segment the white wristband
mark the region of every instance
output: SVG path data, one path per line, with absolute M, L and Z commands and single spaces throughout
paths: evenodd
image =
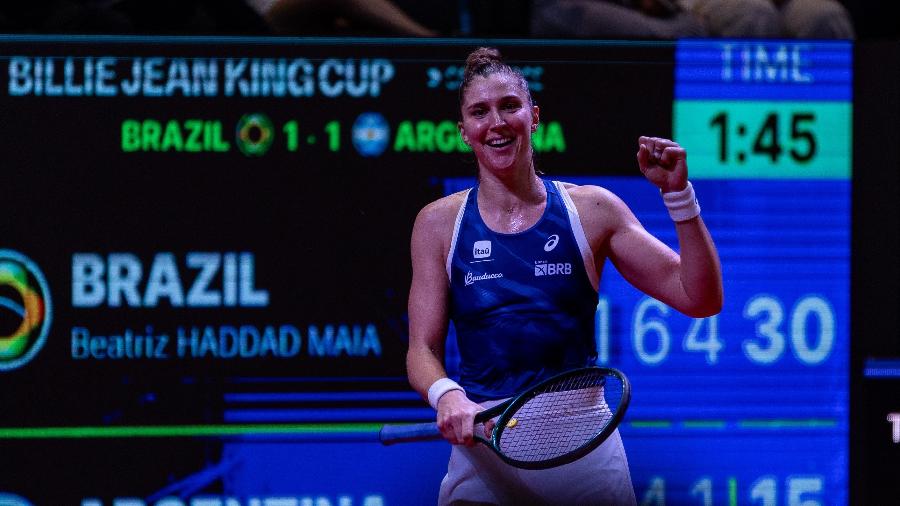
M 464 390 L 457 382 L 445 377 L 437 380 L 429 387 L 428 394 L 428 400 L 433 409 L 437 409 L 439 399 L 446 393 L 452 390 L 459 390 L 464 392 Z
M 700 207 L 695 195 L 691 182 L 687 182 L 686 189 L 676 192 L 662 193 L 663 201 L 669 212 L 671 219 L 676 222 L 686 221 L 696 217 L 700 214 Z

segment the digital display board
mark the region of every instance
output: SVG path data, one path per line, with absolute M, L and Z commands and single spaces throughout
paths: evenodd
M 0 102 L 8 120 L 0 124 L 5 159 L 3 201 L 12 212 L 0 244 L 0 403 L 0 448 L 0 498 L 15 504 L 224 504 L 420 504 L 434 501 L 450 449 L 442 442 L 384 448 L 375 439 L 381 423 L 430 420 L 434 413 L 405 383 L 406 299 L 410 278 L 408 245 L 413 219 L 423 204 L 474 183 L 475 163 L 456 130 L 461 61 L 480 42 L 391 40 L 8 37 L 0 39 Z M 527 78 L 543 115 L 534 139 L 537 165 L 549 178 L 604 186 L 621 196 L 651 233 L 675 247 L 674 229 L 656 190 L 641 178 L 634 159 L 638 135 L 670 136 L 688 148 L 690 175 L 722 260 L 727 304 L 719 316 L 692 320 L 631 289 L 612 268 L 605 269 L 595 323 L 600 362 L 624 370 L 633 381 L 633 401 L 622 428 L 639 504 L 846 504 L 848 500 L 852 47 L 846 43 L 698 40 L 670 43 L 498 41 L 498 45 Z

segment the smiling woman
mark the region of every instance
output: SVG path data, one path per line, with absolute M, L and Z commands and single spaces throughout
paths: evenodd
M 531 134 L 535 132 L 539 123 L 539 108 L 534 105 L 527 83 L 523 76 L 499 60 L 499 51 L 482 48 L 472 53 L 467 60 L 466 68 L 460 88 L 460 106 L 462 117 L 459 126 L 463 140 L 474 150 L 479 164 L 479 173 L 501 171 L 515 169 L 514 165 L 531 165 Z M 519 167 L 518 174 L 527 175 L 526 167 Z
M 678 231 L 680 255 L 649 234 L 626 205 L 607 189 L 543 180 L 534 169 L 532 135 L 538 130 L 540 113 L 521 74 L 501 60 L 498 50 L 482 47 L 469 55 L 460 91 L 460 137 L 472 150 L 478 165 L 478 184 L 473 188 L 439 199 L 422 209 L 416 219 L 411 242 L 413 277 L 409 299 L 410 345 L 406 361 L 410 383 L 437 411 L 437 423 L 444 438 L 454 445 L 438 504 L 635 504 L 635 498 L 622 441 L 618 432 L 580 460 L 548 470 L 520 470 L 507 465 L 483 445 L 474 446 L 475 414 L 562 372 L 594 364 L 598 358 L 593 329 L 600 274 L 607 258 L 633 286 L 686 314 L 699 317 L 717 314 L 722 305 L 722 285 L 718 258 L 687 177 L 686 151 L 666 138 L 639 137 L 637 162 L 646 179 L 659 188 Z M 450 319 L 454 323 L 460 354 L 460 382 L 450 380 L 444 368 L 444 342 Z

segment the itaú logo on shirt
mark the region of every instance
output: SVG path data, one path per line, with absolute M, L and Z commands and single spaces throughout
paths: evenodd
M 480 259 L 487 258 L 491 256 L 491 241 L 487 240 L 483 240 L 479 241 L 476 241 L 473 246 L 473 255 L 475 259 Z
M 479 275 L 474 275 L 470 270 L 465 277 L 465 285 L 468 286 L 478 281 L 501 278 L 503 277 L 503 273 L 487 273 Z
M 569 275 L 572 273 L 572 263 L 551 263 L 541 260 L 535 261 L 535 269 L 534 276 Z

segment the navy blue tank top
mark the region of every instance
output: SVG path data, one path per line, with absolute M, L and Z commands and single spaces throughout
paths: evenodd
M 536 224 L 522 232 L 510 234 L 494 232 L 482 220 L 477 203 L 478 186 L 471 189 L 457 217 L 447 263 L 450 280 L 450 317 L 454 323 L 460 355 L 460 382 L 470 399 L 478 402 L 512 396 L 540 381 L 565 370 L 593 364 L 596 358 L 594 334 L 594 317 L 598 301 L 598 273 L 575 207 L 561 183 L 543 181 L 547 191 L 547 203 L 543 214 Z

